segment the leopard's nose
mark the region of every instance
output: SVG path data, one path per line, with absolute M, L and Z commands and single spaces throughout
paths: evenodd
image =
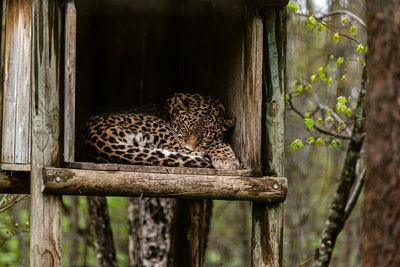
M 195 135 L 190 135 L 185 138 L 185 146 L 187 149 L 194 150 L 198 145 L 200 141 L 200 139 Z

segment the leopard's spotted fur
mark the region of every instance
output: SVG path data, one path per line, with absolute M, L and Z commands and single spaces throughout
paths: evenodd
M 124 163 L 133 164 L 196 167 L 211 167 L 227 169 L 237 169 L 239 164 L 230 145 L 223 142 L 223 133 L 230 127 L 234 125 L 234 119 L 224 119 L 224 106 L 219 100 L 211 96 L 192 94 L 177 93 L 166 100 L 166 106 L 154 110 L 138 109 L 131 112 L 108 114 L 91 117 L 88 122 L 85 141 L 91 151 L 90 153 L 97 162 Z

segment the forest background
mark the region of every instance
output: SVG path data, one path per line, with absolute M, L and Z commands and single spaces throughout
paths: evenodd
M 311 134 L 304 128 L 304 119 L 299 117 L 288 105 L 286 113 L 286 176 L 289 182 L 288 198 L 285 203 L 284 232 L 284 266 L 297 266 L 307 263 L 319 246 L 321 234 L 335 188 L 335 183 L 340 176 L 346 149 L 346 141 L 337 149 L 333 149 L 329 143 L 318 147 L 306 145 L 304 149 L 292 151 L 290 144 L 296 139 L 306 140 Z M 310 31 L 306 26 L 308 17 L 313 14 L 317 17 L 324 16 L 338 10 L 345 10 L 362 19 L 365 17 L 364 3 L 360 0 L 351 1 L 341 0 L 315 1 L 294 1 L 299 8 L 297 15 L 288 10 L 287 30 L 287 86 L 288 92 L 295 90 L 298 83 L 308 80 L 321 66 L 325 68 L 326 75 L 332 78 L 332 84 L 321 83 L 313 86 L 312 90 L 296 98 L 296 106 L 304 112 L 311 111 L 317 102 L 334 108 L 338 96 L 350 96 L 356 99 L 360 90 L 363 65 L 355 60 L 347 61 L 340 68 L 335 64 L 336 60 L 331 60 L 331 55 L 356 59 L 353 41 L 342 38 L 338 44 L 332 41 L 333 32 L 326 30 L 318 33 L 316 29 Z M 205 266 L 247 266 L 250 260 L 251 210 L 250 203 L 240 202 L 214 201 L 214 209 Z M 90 232 L 86 198 L 64 196 L 63 201 L 63 266 L 98 266 L 92 239 Z M 0 214 L 0 266 L 29 266 L 29 198 L 25 198 L 16 205 Z M 361 210 L 362 196 L 348 220 L 343 231 L 337 241 L 335 250 L 330 266 L 360 266 Z M 128 198 L 108 197 L 108 201 L 119 266 L 128 266 Z M 357 40 L 366 44 L 365 26 L 343 13 L 330 16 L 323 19 L 332 27 L 342 32 L 348 31 L 349 25 L 343 25 L 342 18 L 349 18 L 357 28 Z M 11 196 L 0 195 L 1 204 L 5 204 Z

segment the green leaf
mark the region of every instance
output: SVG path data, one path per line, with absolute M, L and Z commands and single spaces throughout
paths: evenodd
M 360 62 L 360 60 L 358 56 L 356 60 L 358 62 Z
M 342 75 L 341 80 L 342 82 L 343 80 L 343 82 L 347 80 L 346 76 L 344 75 Z
M 305 118 L 304 123 L 305 121 L 305 128 L 308 129 L 312 128 L 314 125 L 314 120 L 309 118 Z
M 312 85 L 310 84 L 309 84 L 304 88 L 308 91 L 310 91 L 312 89 Z
M 290 148 L 294 151 L 297 151 L 298 149 L 302 149 L 304 148 L 304 144 L 303 143 L 300 139 L 297 139 L 293 141 L 290 146 L 292 147 Z
M 327 80 L 327 84 L 330 85 L 332 84 L 332 78 L 330 78 Z
M 289 101 L 290 100 L 290 96 L 291 95 L 287 94 L 285 96 L 286 101 Z
M 333 60 L 334 59 L 334 55 L 330 55 L 330 59 Z
M 338 114 L 343 113 L 347 111 L 347 106 L 345 104 L 338 102 L 336 106 L 336 110 Z
M 326 25 L 326 23 L 324 22 L 320 23 L 319 24 L 317 30 L 318 32 L 322 32 L 324 29 Z
M 316 81 L 317 77 L 314 73 L 310 78 L 311 83 L 314 83 Z
M 298 85 L 297 87 L 297 91 L 299 94 L 302 93 L 303 89 L 303 85 Z
M 335 149 L 338 148 L 338 144 L 337 144 L 336 140 L 333 140 L 331 143 L 331 147 Z
M 310 114 L 309 113 L 306 113 L 304 114 L 304 118 L 307 118 L 305 119 L 310 118 Z
M 357 30 L 358 29 L 354 26 L 352 26 L 349 28 L 349 32 L 351 35 L 355 35 L 355 34 Z
M 327 79 L 325 74 L 324 69 L 325 68 L 321 67 L 318 69 L 318 73 L 319 77 L 322 81 L 326 81 Z
M 325 122 L 334 122 L 334 119 L 330 116 L 328 116 L 325 120 Z
M 317 22 L 316 18 L 314 17 L 316 16 L 310 16 L 307 21 L 307 26 L 309 30 L 312 30 Z
M 338 131 L 339 134 L 341 130 L 341 127 L 338 127 L 337 131 Z
M 296 80 L 293 81 L 293 85 L 294 87 L 298 86 L 298 81 Z
M 362 54 L 362 53 L 365 49 L 363 45 L 361 44 L 359 44 L 356 49 L 356 51 L 358 54 Z
M 310 137 L 307 139 L 307 143 L 311 145 L 311 144 L 315 142 L 315 138 L 314 137 Z
M 343 120 L 341 123 L 341 127 L 346 127 L 346 124 Z
M 325 143 L 324 139 L 320 138 L 319 138 L 315 141 L 315 145 L 318 147 L 320 145 L 326 144 Z
M 348 18 L 343 18 L 342 20 L 342 24 L 347 24 L 348 22 Z
M 344 62 L 344 58 L 343 57 L 339 57 L 336 62 L 336 65 L 339 66 Z
M 338 42 L 340 38 L 340 34 L 337 32 L 336 32 L 333 37 L 333 40 L 336 44 Z
M 366 61 L 362 62 L 362 66 L 365 67 L 366 66 L 366 62 L 364 62 Z
M 330 109 L 326 112 L 328 112 L 328 114 L 332 114 L 332 110 Z
M 350 95 L 347 100 L 349 102 L 351 102 L 352 99 Z
M 323 119 L 321 117 L 317 119 L 316 124 L 319 125 L 323 123 Z
M 348 102 L 347 101 L 346 97 L 342 96 L 341 96 L 337 98 L 337 102 L 340 103 L 344 104 Z
M 345 112 L 348 117 L 351 117 L 352 115 L 352 110 L 349 108 L 347 108 L 347 110 Z
M 288 8 L 294 12 L 295 14 L 298 10 L 298 7 L 297 6 L 293 1 L 289 1 L 287 5 L 287 9 Z

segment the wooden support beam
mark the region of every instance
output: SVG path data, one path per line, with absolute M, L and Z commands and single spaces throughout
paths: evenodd
M 55 267 L 62 266 L 62 233 L 61 196 L 42 194 L 43 174 L 43 166 L 58 166 L 61 161 L 61 135 L 60 114 L 61 106 L 60 102 L 61 86 L 61 51 L 62 45 L 61 40 L 62 22 L 62 8 L 65 1 L 59 0 L 31 0 L 31 7 L 32 20 L 31 31 L 32 35 L 31 72 L 31 123 L 32 127 L 31 136 L 32 143 L 31 150 L 31 195 L 30 220 L 31 224 L 30 255 L 30 267 L 50 266 Z
M 264 113 L 263 130 L 263 162 L 264 164 L 263 169 L 275 175 L 280 176 L 284 176 L 284 140 L 285 126 L 284 122 L 285 98 L 285 58 L 286 38 L 285 9 L 279 8 L 271 8 L 262 10 L 261 14 L 264 26 L 264 38 L 263 45 L 264 49 L 263 72 L 263 90 L 264 100 L 263 109 Z M 252 251 L 251 266 L 255 267 L 268 266 L 272 266 L 277 267 L 282 266 L 283 204 L 281 203 L 268 204 L 254 202 L 252 208 L 253 215 L 252 220 Z
M 116 171 L 83 170 L 79 169 L 51 168 L 49 166 L 45 171 L 43 192 L 51 194 L 80 195 L 115 196 L 141 196 L 168 197 L 192 199 L 213 199 L 236 200 L 254 200 L 262 202 L 280 202 L 285 200 L 287 184 L 286 178 L 276 177 L 264 177 L 260 178 L 236 176 L 218 176 L 179 174 L 151 173 Z

